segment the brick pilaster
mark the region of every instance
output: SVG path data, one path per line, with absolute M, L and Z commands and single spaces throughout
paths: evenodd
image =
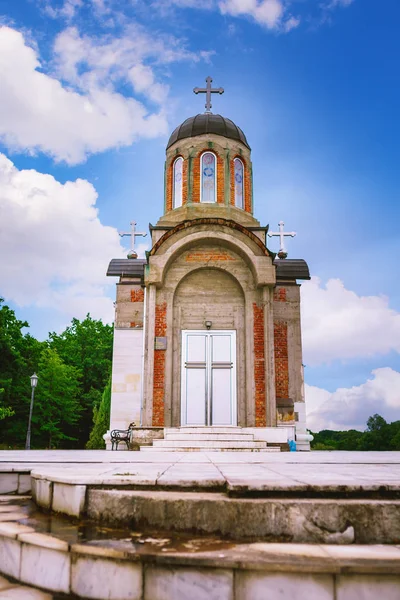
M 154 350 L 154 367 L 153 390 L 153 403 L 152 426 L 164 427 L 164 402 L 165 380 L 165 350 Z M 166 335 L 166 322 L 167 304 L 165 302 L 155 306 L 155 337 L 162 337 Z
M 254 368 L 255 390 L 255 423 L 256 427 L 266 427 L 266 408 L 265 385 L 265 357 L 264 334 L 264 312 L 263 307 L 258 307 L 256 303 L 253 303 L 254 326 Z
M 289 382 L 288 359 L 288 346 L 287 323 L 284 321 L 276 321 L 274 324 L 274 339 L 275 363 L 276 398 L 287 399 L 289 396 Z

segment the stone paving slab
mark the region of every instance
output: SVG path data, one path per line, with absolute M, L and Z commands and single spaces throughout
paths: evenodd
M 0 451 L 0 492 L 5 493 L 15 493 L 15 489 L 20 488 L 19 493 L 26 493 L 30 470 L 34 473 L 35 478 L 73 485 L 102 486 L 121 486 L 198 487 L 224 489 L 234 493 L 255 492 L 265 493 L 280 492 L 332 493 L 377 494 L 400 494 L 400 452 L 328 452 L 255 454 L 250 452 L 238 453 L 233 452 L 219 453 L 206 452 L 192 453 L 155 452 L 147 454 L 129 451 L 11 451 Z M 14 478 L 18 475 L 27 479 L 23 486 Z
M 114 452 L 102 450 L 1 450 L 0 455 L 0 466 L 9 463 L 27 464 L 34 463 L 45 463 L 54 462 L 63 465 L 70 463 L 85 463 L 162 462 L 170 463 L 184 460 L 190 462 L 237 463 L 318 464 L 369 464 L 373 465 L 400 464 L 400 452 L 356 452 L 322 451 L 300 452 L 262 453 L 253 453 L 249 452 L 237 453 L 233 452 L 215 453 L 211 452 L 187 453 L 162 452 L 147 454 L 131 451 L 122 451 Z

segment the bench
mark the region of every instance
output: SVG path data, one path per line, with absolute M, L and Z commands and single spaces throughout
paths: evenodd
M 129 451 L 129 446 L 131 434 L 132 431 L 135 426 L 135 422 L 131 422 L 127 430 L 123 430 L 115 429 L 111 431 L 110 435 L 112 450 L 114 450 L 114 445 L 116 450 L 118 450 L 118 444 L 121 442 L 125 442 Z

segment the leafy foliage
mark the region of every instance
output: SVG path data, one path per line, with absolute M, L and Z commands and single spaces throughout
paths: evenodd
M 94 425 L 92 431 L 91 431 L 89 440 L 86 445 L 87 449 L 105 449 L 105 443 L 103 439 L 103 436 L 109 428 L 110 424 L 111 394 L 111 377 L 105 388 L 102 396 L 100 404 L 98 407 L 94 407 L 93 419 Z
M 30 377 L 37 368 L 40 355 L 46 344 L 37 340 L 23 330 L 28 327 L 28 323 L 17 319 L 14 311 L 4 304 L 4 300 L 0 297 L 0 387 L 3 391 L 1 395 L 0 424 L 0 442 L 7 447 L 14 445 L 24 447 L 25 441 L 31 392 Z
M 75 367 L 78 373 L 78 378 L 81 388 L 80 402 L 81 408 L 81 415 L 75 431 L 78 447 L 83 447 L 88 439 L 92 425 L 93 411 L 94 407 L 100 403 L 101 394 L 111 374 L 113 331 L 112 326 L 103 323 L 99 320 L 94 320 L 88 314 L 82 322 L 75 318 L 62 334 L 50 333 L 49 338 L 50 347 L 56 350 L 65 364 Z
M 36 389 L 34 409 L 32 420 L 32 447 L 37 446 L 39 441 L 39 447 L 57 448 L 63 440 L 73 440 L 72 432 L 79 420 L 81 409 L 79 401 L 80 384 L 78 378 L 79 374 L 76 368 L 65 364 L 58 355 L 57 351 L 47 347 L 42 353 L 39 363 L 38 370 L 40 374 L 40 384 Z
M 377 414 L 375 414 L 368 419 L 366 432 L 362 432 L 354 430 L 344 431 L 339 431 L 323 430 L 318 433 L 313 433 L 314 439 L 311 445 L 312 449 L 317 450 L 340 450 L 381 451 L 400 450 L 400 421 L 396 421 L 392 423 L 387 423 L 384 418 Z
M 112 353 L 112 327 L 88 316 L 83 320 L 74 319 L 62 334 L 50 333 L 48 341 L 40 342 L 25 331 L 29 323 L 17 319 L 14 311 L 0 298 L 0 391 L 0 443 L 2 447 L 24 447 L 28 422 L 31 393 L 30 375 L 35 371 L 40 379 L 36 388 L 32 424 L 32 447 L 84 447 L 92 427 L 93 410 L 100 405 L 103 390 L 110 377 Z
M 14 413 L 14 411 L 9 407 L 7 407 L 1 406 L 1 397 L 4 393 L 4 388 L 0 388 L 0 420 L 6 419 L 5 418 L 13 415 Z

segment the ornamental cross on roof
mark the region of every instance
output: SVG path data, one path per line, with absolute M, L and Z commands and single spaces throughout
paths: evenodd
M 130 223 L 131 227 L 131 231 L 129 232 L 118 232 L 120 237 L 129 236 L 131 237 L 131 247 L 130 251 L 128 255 L 128 258 L 137 258 L 137 254 L 135 250 L 135 237 L 141 236 L 146 238 L 147 234 L 148 233 L 142 232 L 137 232 L 136 233 L 135 228 L 137 224 L 136 222 L 132 222 Z
M 212 88 L 211 85 L 213 80 L 209 75 L 206 79 L 206 88 L 199 88 L 197 87 L 193 89 L 194 94 L 204 93 L 206 94 L 205 113 L 211 113 L 212 104 L 211 101 L 211 94 L 213 93 L 224 94 L 224 88 Z
M 284 223 L 285 222 L 281 221 L 278 223 L 279 227 L 279 232 L 268 232 L 268 236 L 270 237 L 274 237 L 275 236 L 280 238 L 280 249 L 278 253 L 278 257 L 282 259 L 286 258 L 287 256 L 287 252 L 284 243 L 284 238 L 287 237 L 294 237 L 296 236 L 296 232 L 284 232 Z

